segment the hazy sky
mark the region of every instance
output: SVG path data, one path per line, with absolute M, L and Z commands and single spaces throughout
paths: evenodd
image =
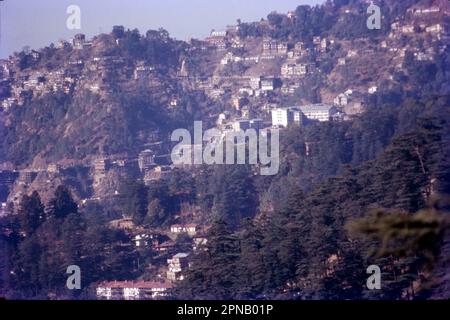
M 256 21 L 266 16 L 272 11 L 283 13 L 295 9 L 297 5 L 304 4 L 312 5 L 325 2 L 322 0 L 38 0 L 5 0 L 0 2 L 1 28 L 0 33 L 0 57 L 4 58 L 28 45 L 32 48 L 39 48 L 61 39 L 67 39 L 80 32 L 90 37 L 102 32 L 109 32 L 113 25 L 123 25 L 129 29 L 138 28 L 142 34 L 149 29 L 157 29 L 162 27 L 169 31 L 172 36 L 178 39 L 185 40 L 191 37 L 202 38 L 209 34 L 212 29 L 222 29 L 228 24 L 234 24 L 239 17 L 243 21 Z M 68 6 L 73 4 L 79 6 L 81 10 L 81 30 L 69 30 L 66 26 L 66 21 L 69 16 L 66 12 Z

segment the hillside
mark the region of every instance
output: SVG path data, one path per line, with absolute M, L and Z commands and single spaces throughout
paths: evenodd
M 364 3 L 351 2 L 347 5 L 335 3 L 334 7 L 298 7 L 291 15 L 271 14 L 262 22 L 232 26 L 225 34 L 213 35 L 204 41 L 193 40 L 189 43 L 172 40 L 165 31 L 150 31 L 145 35 L 118 27 L 110 34 L 103 34 L 88 40 L 81 35 L 71 43 L 62 42 L 38 51 L 20 52 L 3 63 L 1 130 L 5 138 L 2 142 L 2 162 L 9 161 L 18 166 L 39 168 L 54 163 L 91 161 L 96 156 L 117 154 L 135 156 L 145 143 L 163 140 L 173 128 L 188 126 L 192 119 L 209 120 L 221 112 L 228 111 L 240 117 L 242 103 L 252 113 L 268 118 L 264 106 L 272 106 L 319 102 L 336 103 L 348 114 L 360 114 L 375 95 L 386 96 L 394 103 L 406 96 L 445 95 L 450 91 L 448 77 L 448 2 L 437 1 L 428 5 L 440 9 L 436 12 L 418 14 L 416 8 L 420 8 L 421 2 L 400 5 L 396 2 L 385 1 L 383 8 L 386 12 L 381 30 L 369 30 L 363 25 L 353 33 L 345 29 L 346 21 L 365 18 Z M 251 92 L 250 79 L 256 77 L 274 79 L 274 89 L 262 94 Z M 308 30 L 302 29 L 301 25 L 309 25 Z

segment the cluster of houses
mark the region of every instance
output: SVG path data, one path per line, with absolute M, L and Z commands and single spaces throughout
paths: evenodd
M 132 238 L 132 244 L 138 250 L 149 250 L 160 257 L 168 256 L 164 264 L 158 265 L 164 272 L 158 276 L 158 280 L 154 281 L 135 280 L 133 281 L 108 281 L 99 283 L 96 287 L 96 295 L 97 299 L 115 300 L 154 300 L 170 298 L 174 283 L 184 279 L 186 270 L 190 267 L 190 260 L 192 256 L 192 252 L 199 250 L 207 243 L 207 239 L 200 230 L 198 225 L 193 223 L 187 223 L 185 224 L 175 224 L 170 226 L 168 235 L 157 233 L 147 233 L 142 231 L 135 234 Z M 187 235 L 193 249 L 186 252 L 176 252 L 176 241 L 171 239 L 181 235 Z M 135 228 L 130 217 L 109 222 L 112 228 L 118 228 L 132 232 Z

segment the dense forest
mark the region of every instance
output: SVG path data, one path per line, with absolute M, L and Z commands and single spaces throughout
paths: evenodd
M 382 107 L 351 122 L 326 123 L 306 128 L 293 127 L 284 133 L 281 140 L 282 173 L 274 177 L 254 176 L 250 167 L 242 165 L 197 168 L 195 175 L 180 170 L 168 181 L 162 181 L 148 187 L 131 179 L 123 184 L 122 202 L 137 224 L 150 229 L 166 227 L 174 222 L 181 203 L 194 203 L 210 214 L 202 217 L 212 225 L 207 234 L 208 242 L 194 257 L 185 279 L 176 287 L 176 298 L 203 299 L 355 299 L 366 298 L 381 299 L 425 298 L 431 296 L 437 280 L 433 271 L 438 268 L 444 255 L 439 251 L 448 225 L 448 200 L 445 195 L 450 194 L 449 132 L 447 123 L 435 114 L 447 112 L 448 100 L 441 98 L 416 103 L 408 102 L 398 108 Z M 152 256 L 126 245 L 130 240 L 125 233 L 107 228 L 108 212 L 97 206 L 79 211 L 67 188 L 60 186 L 46 208 L 37 193 L 23 197 L 18 215 L 1 221 L 11 232 L 2 236 L 2 245 L 8 249 L 10 260 L 2 268 L 2 280 L 9 288 L 20 288 L 21 296 L 39 296 L 50 291 L 70 297 L 89 297 L 90 290 L 75 293 L 61 289 L 65 280 L 64 267 L 70 264 L 90 267 L 83 279 L 85 287 L 100 280 L 145 276 L 146 272 L 139 264 L 140 260 L 152 263 Z M 365 289 L 366 267 L 373 264 L 380 265 L 385 289 L 378 293 Z M 316 139 L 308 157 L 305 153 L 304 140 Z M 8 266 L 14 271 L 5 276 Z M 184 248 L 180 238 L 178 249 Z

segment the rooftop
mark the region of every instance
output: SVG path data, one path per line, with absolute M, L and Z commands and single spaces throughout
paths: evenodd
M 287 109 L 295 109 L 299 110 L 303 112 L 328 112 L 333 106 L 329 104 L 325 104 L 322 103 L 318 104 L 312 104 L 300 106 L 294 106 Z
M 173 285 L 167 282 L 147 281 L 110 281 L 108 282 L 104 282 L 100 283 L 97 287 L 102 288 L 130 288 L 149 289 L 153 289 L 157 288 L 160 289 L 162 288 L 167 289 L 171 289 Z

